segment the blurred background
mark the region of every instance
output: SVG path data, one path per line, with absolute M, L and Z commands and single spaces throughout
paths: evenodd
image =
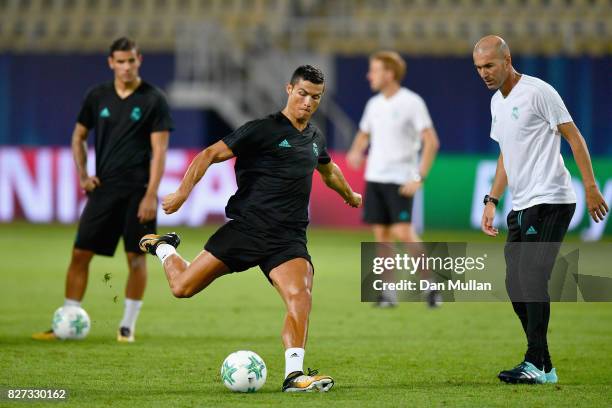
M 319 65 L 327 75 L 326 95 L 314 121 L 326 132 L 330 149 L 356 190 L 362 191 L 363 172 L 348 169 L 343 160 L 367 100 L 372 95 L 365 77 L 370 53 L 382 49 L 397 50 L 407 59 L 408 73 L 403 83 L 425 99 L 441 141 L 441 150 L 425 188 L 415 202 L 415 222 L 421 230 L 467 231 L 479 228 L 483 196 L 489 190 L 499 146 L 489 138 L 491 96 L 474 69 L 471 57 L 472 45 L 485 34 L 499 34 L 509 43 L 517 71 L 542 78 L 558 90 L 585 138 L 593 158 L 596 177 L 609 204 L 612 200 L 612 0 L 117 0 L 0 0 L 0 222 L 75 223 L 85 199 L 79 190 L 69 145 L 72 131 L 82 99 L 90 86 L 113 78 L 106 62 L 107 48 L 115 38 L 126 35 L 136 39 L 144 56 L 141 77 L 167 92 L 176 124 L 160 196 L 174 191 L 193 155 L 246 121 L 283 108 L 285 100 L 284 86 L 296 65 L 304 63 Z M 194 226 L 224 221 L 224 204 L 236 188 L 231 162 L 213 166 L 183 209 L 173 216 L 159 215 L 161 225 L 184 224 Z M 350 210 L 315 178 L 311 208 L 312 224 L 346 228 L 361 227 L 359 211 Z M 612 226 L 589 221 L 579 176 L 567 144 L 562 151 L 573 177 L 579 203 L 570 230 L 585 240 L 598 240 L 612 235 Z M 503 226 L 510 202 L 507 198 L 499 210 L 498 225 Z

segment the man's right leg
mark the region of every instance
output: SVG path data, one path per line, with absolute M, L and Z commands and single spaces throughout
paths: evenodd
M 522 291 L 521 278 L 521 261 L 522 257 L 529 258 L 523 253 L 524 245 L 521 232 L 522 224 L 523 211 L 511 211 L 508 216 L 507 220 L 508 228 L 508 235 L 504 250 L 506 265 L 506 288 L 514 310 L 520 320 L 525 336 L 528 333 L 529 321 L 527 306 L 524 295 Z M 528 361 L 523 361 L 513 368 L 508 370 L 503 370 L 498 374 L 498 378 L 502 381 L 509 383 L 541 383 L 546 382 L 546 377 L 544 372 L 536 365 Z
M 391 233 L 390 226 L 391 219 L 389 209 L 385 199 L 385 184 L 367 181 L 366 183 L 364 204 L 363 217 L 363 221 L 371 225 L 375 241 L 379 244 L 377 250 L 377 256 L 384 257 L 392 257 L 394 253 L 393 237 Z M 393 307 L 398 303 L 395 292 L 385 291 L 378 294 L 378 298 L 375 306 L 383 308 L 389 307 Z M 394 271 L 387 270 L 379 277 L 385 282 L 389 282 L 393 280 Z M 381 245 L 379 243 L 389 243 L 389 247 Z
M 394 239 L 392 235 L 390 226 L 383 224 L 372 224 L 372 229 L 375 241 L 380 244 L 378 246 L 377 256 L 382 257 L 394 257 Z M 394 291 L 385 291 L 380 293 L 377 302 L 375 306 L 382 308 L 394 307 L 397 303 L 397 297 Z M 394 272 L 391 270 L 387 270 L 381 275 L 381 279 L 385 282 L 392 282 L 394 279 Z M 388 244 L 388 246 L 382 244 Z
M 191 263 L 184 260 L 176 251 L 176 247 L 180 241 L 175 234 L 168 234 L 161 236 L 154 234 L 150 234 L 143 237 L 140 242 L 140 246 L 142 250 L 156 255 L 160 260 L 173 295 L 178 298 L 186 298 L 191 297 L 201 291 L 219 277 L 230 272 L 230 269 L 224 263 L 209 252 L 205 250 L 201 251 Z
M 94 255 L 94 251 L 73 248 L 70 263 L 67 272 L 65 286 L 65 295 L 64 306 L 80 306 L 87 286 L 89 267 L 90 262 Z M 55 335 L 52 329 L 45 331 L 32 334 L 32 338 L 36 340 L 55 340 Z
M 508 215 L 507 219 L 508 231 L 507 241 L 504 250 L 506 266 L 506 286 L 507 292 L 512 303 L 513 309 L 520 321 L 526 337 L 527 331 L 527 311 L 520 285 L 519 264 L 521 256 L 521 232 L 519 220 L 522 215 L 520 211 L 511 211 Z
M 72 300 L 78 302 L 82 301 L 87 285 L 88 279 L 89 265 L 94 255 L 93 251 L 75 248 L 73 248 L 71 260 L 66 276 L 65 295 L 66 300 Z
M 390 228 L 388 225 L 380 224 L 373 224 L 372 227 L 373 234 L 376 242 L 393 242 L 393 239 Z
M 94 254 L 113 256 L 123 228 L 124 200 L 124 192 L 108 188 L 98 187 L 90 194 L 80 218 L 69 267 L 67 273 L 65 287 L 65 299 L 64 306 L 79 306 L 87 286 L 89 266 Z M 45 339 L 54 338 L 52 330 L 44 333 L 36 333 L 32 337 L 36 339 Z

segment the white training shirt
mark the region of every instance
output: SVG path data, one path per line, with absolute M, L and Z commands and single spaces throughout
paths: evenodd
M 491 138 L 499 143 L 513 203 L 513 209 L 517 211 L 539 204 L 567 204 L 576 202 L 576 196 L 571 183 L 571 178 L 560 153 L 561 135 L 557 128 L 559 124 L 573 122 L 560 96 L 553 87 L 540 79 L 523 74 L 505 99 L 499 90 L 491 98 Z
M 361 131 L 370 134 L 370 148 L 366 167 L 365 180 L 372 182 L 402 184 L 418 176 L 419 151 L 421 147 L 421 131 L 432 126 L 432 122 L 423 99 L 417 94 L 403 87 L 392 96 L 388 98 L 380 93 L 370 99 L 366 105 L 359 127 Z

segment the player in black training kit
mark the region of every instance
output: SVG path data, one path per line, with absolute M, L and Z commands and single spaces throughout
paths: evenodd
M 114 81 L 101 84 L 92 88 L 88 93 L 80 111 L 72 138 L 72 147 L 81 187 L 86 191 L 89 199 L 81 216 L 66 280 L 65 306 L 79 306 L 86 289 L 89 264 L 94 254 L 113 256 L 120 237 L 123 237 L 129 272 L 126 288 L 125 312 L 118 331 L 117 340 L 123 342 L 133 342 L 135 325 L 145 288 L 147 275 L 145 257 L 139 247 L 139 240 L 144 234 L 156 232 L 157 191 L 164 169 L 169 132 L 174 128 L 165 96 L 156 88 L 140 79 L 138 72 L 142 58 L 134 41 L 121 37 L 111 45 L 108 60 L 109 66 L 114 72 Z M 86 138 L 90 129 L 95 129 L 96 176 L 88 175 L 86 166 L 87 154 Z M 34 339 L 49 340 L 56 338 L 52 331 L 33 334 Z
M 303 372 L 304 350 L 311 307 L 311 293 L 314 269 L 306 245 L 306 228 L 308 224 L 308 207 L 313 171 L 318 170 L 327 186 L 338 192 L 350 207 L 360 207 L 362 200 L 361 195 L 353 191 L 327 153 L 325 137 L 309 120 L 318 107 L 324 90 L 324 77 L 320 69 L 307 65 L 297 68 L 286 88 L 288 95 L 287 105 L 282 111 L 246 124 L 200 153 L 191 164 L 176 192 L 164 198 L 162 206 L 166 213 L 173 213 L 179 209 L 210 165 L 236 157 L 235 167 L 238 189 L 228 202 L 225 213 L 231 220 L 219 229 L 207 242 L 203 251 L 189 264 L 175 252 L 180 240 L 174 233 L 161 236 L 152 234 L 141 238 L 141 248 L 160 258 L 173 294 L 177 297 L 191 297 L 225 274 L 259 266 L 284 300 L 287 310 L 282 335 L 285 348 L 285 378 L 282 391 L 328 391 L 333 385 L 333 378 L 309 371 L 307 375 Z

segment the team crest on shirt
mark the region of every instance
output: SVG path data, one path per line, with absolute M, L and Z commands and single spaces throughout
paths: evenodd
M 141 118 L 142 114 L 141 109 L 138 107 L 134 107 L 130 115 L 130 117 L 133 121 L 137 121 Z
M 313 149 L 314 155 L 318 157 L 319 155 L 319 150 L 317 144 L 313 142 L 313 147 L 312 145 Z
M 516 107 L 516 106 L 512 108 L 512 112 L 511 114 L 512 118 L 516 120 L 517 119 L 519 118 L 519 114 L 518 107 Z

